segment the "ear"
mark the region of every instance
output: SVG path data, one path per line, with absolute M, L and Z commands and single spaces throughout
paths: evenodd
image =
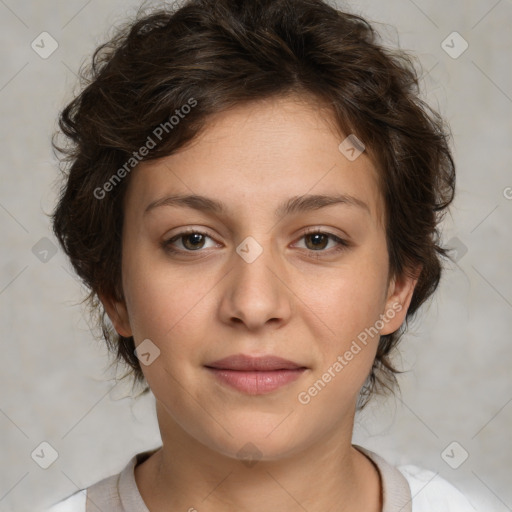
M 132 332 L 125 302 L 116 300 L 103 294 L 98 293 L 98 295 L 112 323 L 118 334 L 125 337 L 129 337 L 132 336 Z
M 401 326 L 405 319 L 422 267 L 420 266 L 414 270 L 414 278 L 407 275 L 398 276 L 391 279 L 388 287 L 387 298 L 383 314 L 387 320 L 380 334 L 383 335 L 389 334 L 397 330 Z

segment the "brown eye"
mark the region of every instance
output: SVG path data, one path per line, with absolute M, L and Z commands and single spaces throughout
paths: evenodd
M 179 237 L 182 239 L 182 243 L 185 248 L 191 250 L 196 250 L 202 248 L 204 244 L 205 238 L 204 234 L 198 233 L 189 234 Z
M 305 235 L 305 240 L 307 241 L 309 240 L 312 242 L 310 244 L 306 243 L 307 248 L 313 250 L 320 250 L 324 249 L 328 244 L 329 240 L 329 236 L 323 233 L 315 233 L 311 234 Z
M 178 234 L 170 239 L 163 242 L 162 245 L 165 251 L 172 253 L 180 252 L 185 253 L 198 252 L 206 246 L 207 239 L 213 240 L 208 234 L 193 230 L 182 232 Z
M 345 240 L 331 233 L 321 231 L 317 229 L 318 230 L 311 230 L 305 233 L 300 239 L 304 239 L 304 250 L 306 250 L 306 254 L 310 257 L 318 259 L 324 256 L 331 256 L 347 249 L 350 248 L 351 244 Z M 333 246 L 329 247 L 329 242 L 333 242 Z

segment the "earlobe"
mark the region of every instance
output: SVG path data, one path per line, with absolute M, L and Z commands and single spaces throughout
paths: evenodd
M 98 294 L 105 310 L 118 334 L 125 337 L 128 337 L 132 336 L 132 332 L 129 320 L 127 309 L 125 303 L 117 300 L 108 298 L 102 294 Z
M 421 271 L 421 267 L 413 274 L 417 277 L 413 277 L 404 274 L 391 280 L 388 290 L 388 296 L 383 314 L 387 320 L 380 334 L 382 335 L 389 334 L 399 329 L 405 319 Z

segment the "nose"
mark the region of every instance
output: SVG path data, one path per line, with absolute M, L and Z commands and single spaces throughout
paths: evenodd
M 268 243 L 261 243 L 263 236 L 258 240 L 252 237 L 247 237 L 237 248 L 232 257 L 232 269 L 226 278 L 224 286 L 220 309 L 220 313 L 223 321 L 232 324 L 243 324 L 248 330 L 255 331 L 263 328 L 268 324 L 278 328 L 288 322 L 292 311 L 293 294 L 286 282 L 284 266 Z

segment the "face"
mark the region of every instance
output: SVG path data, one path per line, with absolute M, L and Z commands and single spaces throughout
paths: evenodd
M 133 337 L 140 350 L 143 371 L 165 421 L 212 450 L 234 458 L 249 441 L 257 447 L 263 459 L 276 459 L 297 452 L 340 432 L 350 438 L 357 396 L 372 366 L 380 334 L 394 332 L 403 321 L 416 282 L 406 279 L 388 279 L 388 256 L 383 218 L 384 204 L 378 188 L 376 171 L 365 152 L 351 162 L 339 149 L 342 139 L 319 108 L 291 97 L 241 106 L 211 118 L 208 127 L 190 146 L 166 158 L 143 163 L 132 172 L 125 199 L 125 216 L 122 246 L 123 304 L 102 299 L 118 333 Z M 251 357 L 276 356 L 292 362 L 288 365 L 250 367 Z M 214 364 L 223 358 L 246 355 L 236 363 Z

